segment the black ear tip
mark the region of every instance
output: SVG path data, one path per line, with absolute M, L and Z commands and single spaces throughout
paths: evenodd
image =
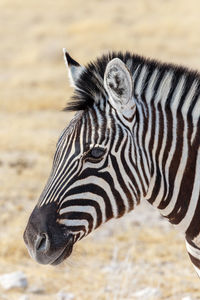
M 70 66 L 71 65 L 76 66 L 80 66 L 78 62 L 75 61 L 69 54 L 65 48 L 63 48 L 64 57 L 66 60 L 68 65 Z

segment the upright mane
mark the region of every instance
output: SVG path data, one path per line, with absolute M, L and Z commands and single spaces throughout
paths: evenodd
M 174 75 L 174 77 L 180 77 L 184 75 L 187 77 L 187 85 L 191 85 L 195 79 L 200 85 L 200 76 L 199 72 L 194 70 L 190 70 L 189 68 L 169 63 L 163 63 L 157 60 L 152 59 L 141 56 L 127 52 L 124 53 L 120 52 L 111 52 L 106 55 L 104 55 L 92 62 L 85 66 L 84 70 L 77 81 L 75 91 L 70 101 L 64 109 L 64 111 L 76 111 L 85 110 L 93 106 L 95 100 L 104 99 L 106 102 L 107 96 L 104 86 L 104 75 L 106 68 L 107 64 L 114 58 L 118 58 L 122 60 L 127 66 L 132 75 L 139 65 L 141 67 L 145 65 L 149 68 L 148 69 L 153 71 L 155 69 L 162 73 L 171 71 Z

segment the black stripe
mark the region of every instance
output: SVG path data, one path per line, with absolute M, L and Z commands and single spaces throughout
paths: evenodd
M 92 200 L 85 198 L 83 199 L 78 199 L 68 200 L 63 203 L 61 203 L 59 210 L 63 209 L 67 207 L 76 206 L 91 206 L 95 208 L 97 215 L 97 223 L 96 227 L 100 226 L 102 222 L 102 214 L 101 209 L 99 204 L 96 200 Z
M 154 103 L 157 93 L 163 78 L 165 73 L 165 70 L 159 70 L 159 72 L 156 79 L 156 83 L 155 85 L 153 94 L 152 99 L 150 103 L 150 107 L 152 107 L 151 112 L 152 120 L 151 135 L 149 143 L 149 152 L 151 156 L 152 162 L 154 158 L 152 156 L 153 147 L 155 142 L 156 122 L 156 112 L 155 114 L 156 109 Z M 155 168 L 154 163 L 152 163 L 151 171 L 151 177 L 156 172 Z M 152 196 L 150 199 L 146 199 L 152 204 L 154 202 L 155 198 L 154 199 L 153 194 L 152 192 Z
M 67 199 L 67 196 L 70 196 L 80 194 L 80 195 L 86 193 L 84 192 L 89 192 L 94 194 L 94 197 L 96 197 L 100 196 L 101 200 L 102 198 L 105 203 L 106 213 L 106 220 L 113 218 L 113 215 L 111 203 L 109 198 L 105 190 L 101 187 L 97 185 L 90 183 L 82 185 L 70 189 L 66 192 L 61 195 L 62 197 L 63 195 L 63 199 Z
M 76 212 L 78 211 L 74 212 L 73 211 L 71 212 L 67 212 L 62 214 L 59 219 L 62 220 L 66 219 L 69 220 L 87 220 L 88 222 L 88 233 L 90 233 L 92 229 L 93 224 L 93 220 L 94 221 L 92 216 L 91 215 L 91 214 L 84 212 Z

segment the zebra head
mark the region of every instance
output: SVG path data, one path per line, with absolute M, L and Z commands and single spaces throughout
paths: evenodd
M 73 99 L 65 110 L 76 110 L 75 116 L 62 133 L 58 141 L 53 163 L 52 171 L 38 203 L 30 216 L 24 235 L 24 239 L 30 254 L 37 262 L 44 264 L 58 264 L 71 254 L 74 243 L 79 240 L 110 219 L 120 217 L 134 208 L 139 201 L 141 190 L 140 180 L 136 175 L 134 156 L 137 150 L 134 141 L 134 129 L 136 125 L 136 107 L 133 92 L 132 68 L 130 55 L 112 54 L 103 57 L 85 67 L 81 66 L 64 51 L 65 62 L 68 68 L 70 81 L 75 90 Z

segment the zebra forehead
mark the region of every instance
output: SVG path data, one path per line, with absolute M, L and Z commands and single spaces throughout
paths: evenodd
M 98 130 L 101 130 L 101 132 L 105 132 L 105 123 L 102 118 L 102 116 L 98 116 L 97 118 L 97 110 L 94 115 L 92 114 L 91 113 L 89 118 L 88 115 L 89 111 L 87 109 L 86 111 L 80 110 L 82 111 L 77 111 L 69 123 L 63 130 L 60 135 L 57 142 L 57 147 L 61 144 L 66 137 L 71 135 L 72 134 L 74 130 L 79 130 L 79 135 L 81 134 L 85 134 L 84 129 L 82 132 L 81 129 L 84 123 L 86 127 L 90 126 L 91 131 L 92 130 L 96 130 L 97 123 L 98 125 L 99 123 Z M 111 121 L 112 120 L 107 120 L 106 124 L 108 124 L 108 127 L 112 126 Z M 93 118 L 92 124 L 91 122 L 91 118 Z M 88 133 L 89 135 L 89 130 Z
M 71 100 L 64 109 L 64 111 L 78 111 L 85 110 L 89 108 L 93 107 L 94 104 L 99 104 L 101 107 L 103 102 L 106 106 L 108 96 L 106 91 L 104 87 L 104 75 L 106 68 L 107 64 L 114 58 L 118 58 L 124 62 L 132 75 L 133 76 L 135 70 L 140 66 L 144 66 L 145 64 L 147 70 L 157 69 L 159 73 L 160 72 L 170 72 L 176 76 L 187 75 L 187 76 L 191 82 L 196 79 L 199 83 L 200 76 L 197 71 L 192 71 L 188 68 L 172 64 L 163 63 L 153 59 L 145 58 L 141 56 L 127 52 L 124 53 L 120 52 L 111 52 L 99 58 L 85 66 L 84 70 L 81 74 L 79 79 L 77 80 L 74 94 L 71 99 Z

